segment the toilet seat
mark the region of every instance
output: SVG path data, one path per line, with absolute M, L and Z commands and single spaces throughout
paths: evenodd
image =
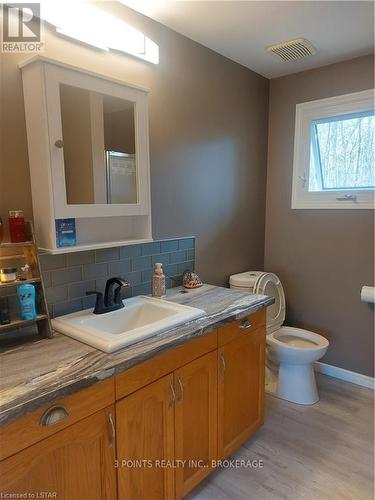
M 329 347 L 329 341 L 320 335 L 313 332 L 298 328 L 290 327 L 282 327 L 268 336 L 267 337 L 267 342 L 269 345 L 273 343 L 279 346 L 297 351 L 316 350 L 325 349 Z
M 285 297 L 282 285 L 280 279 L 274 273 L 262 272 L 257 277 L 253 287 L 253 293 L 265 295 L 274 297 L 275 301 L 271 306 L 267 307 L 267 334 L 278 331 L 285 320 Z

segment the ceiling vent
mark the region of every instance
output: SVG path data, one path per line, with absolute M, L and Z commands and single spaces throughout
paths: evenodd
M 317 51 L 313 45 L 307 40 L 303 38 L 299 38 L 272 45 L 267 47 L 266 50 L 277 55 L 285 61 L 292 61 L 304 58 L 305 57 L 316 54 Z

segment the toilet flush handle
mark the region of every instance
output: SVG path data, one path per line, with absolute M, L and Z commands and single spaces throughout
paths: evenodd
M 248 329 L 252 327 L 252 323 L 248 320 L 247 319 L 243 321 L 240 326 L 240 329 Z

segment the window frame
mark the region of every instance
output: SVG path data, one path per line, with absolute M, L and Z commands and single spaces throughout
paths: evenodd
M 375 190 L 360 188 L 336 189 L 321 191 L 308 191 L 310 167 L 311 135 L 312 122 L 317 120 L 332 119 L 336 116 L 369 111 L 374 109 L 374 88 L 359 92 L 296 104 L 294 150 L 291 209 L 374 209 Z M 354 197 L 354 200 L 349 197 Z

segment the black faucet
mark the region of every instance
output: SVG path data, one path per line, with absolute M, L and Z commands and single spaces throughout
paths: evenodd
M 121 289 L 124 287 L 128 287 L 129 283 L 121 278 L 114 277 L 107 280 L 105 288 L 104 297 L 102 292 L 92 291 L 87 291 L 85 295 L 89 295 L 96 294 L 96 302 L 94 310 L 94 314 L 101 314 L 117 310 L 125 307 L 121 298 Z M 115 289 L 115 284 L 117 286 Z

